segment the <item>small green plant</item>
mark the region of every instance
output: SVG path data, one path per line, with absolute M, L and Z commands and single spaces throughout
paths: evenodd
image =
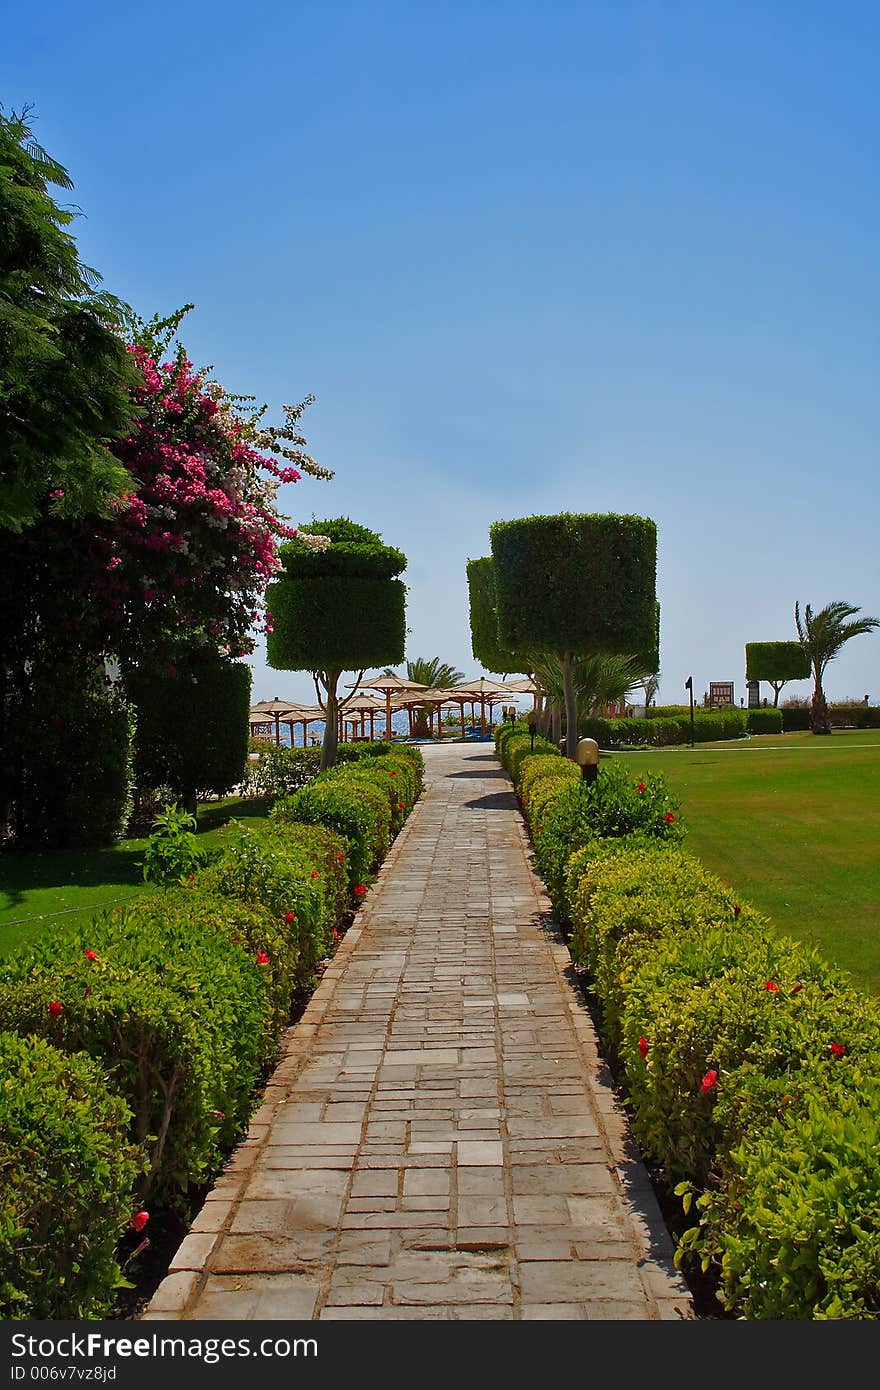
M 156 818 L 154 830 L 149 839 L 144 858 L 143 879 L 167 890 L 170 886 L 185 882 L 204 865 L 209 853 L 199 845 L 195 833 L 197 819 L 178 804 L 167 804 Z

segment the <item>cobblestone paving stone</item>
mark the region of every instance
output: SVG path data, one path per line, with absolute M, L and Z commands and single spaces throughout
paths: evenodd
M 246 1136 L 208 1198 L 143 1317 L 147 1319 L 679 1319 L 693 1316 L 688 1291 L 673 1267 L 670 1239 L 597 1050 L 594 1028 L 571 980 L 568 951 L 552 924 L 544 888 L 530 868 L 528 842 L 512 789 L 490 745 L 426 746 L 427 787 L 300 1021 L 287 1035 L 285 1053 Z

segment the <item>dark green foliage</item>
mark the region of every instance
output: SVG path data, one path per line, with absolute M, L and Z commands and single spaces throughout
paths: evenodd
M 499 640 L 509 649 L 583 653 L 602 652 L 632 654 L 653 652 L 657 640 L 656 569 L 656 527 L 652 520 L 635 516 L 561 514 L 493 524 L 490 530 L 497 588 Z
M 786 706 L 781 709 L 783 723 L 782 727 L 784 733 L 809 731 L 811 723 L 811 711 L 809 707 L 791 706 Z
M 747 680 L 782 682 L 808 678 L 810 672 L 809 659 L 800 641 L 748 642 L 745 647 Z
M 333 543 L 324 551 L 314 551 L 293 539 L 278 550 L 285 570 L 267 589 L 267 604 L 273 616 L 273 631 L 266 640 L 269 664 L 279 670 L 327 670 L 361 669 L 403 661 L 405 634 L 405 585 L 395 577 L 404 570 L 407 561 L 400 551 L 384 545 L 378 535 L 343 518 L 302 527 L 303 532 L 329 536 Z
M 132 1137 L 149 1155 L 150 1168 L 143 1190 L 169 1202 L 203 1179 L 216 1162 L 218 1136 L 232 1137 L 247 1116 L 269 1009 L 267 983 L 258 964 L 205 921 L 194 921 L 191 912 L 178 909 L 173 895 L 159 895 L 104 914 L 85 927 L 63 928 L 21 958 L 4 958 L 0 972 L 0 1027 L 24 1034 L 39 1034 L 67 1052 L 86 1052 L 103 1063 L 112 1088 L 124 1096 L 133 1114 Z M 48 1007 L 53 1000 L 62 1003 L 62 1012 L 55 1018 Z M 85 950 L 95 951 L 96 960 L 87 959 Z
M 528 669 L 527 659 L 500 645 L 498 634 L 497 594 L 493 558 L 489 556 L 467 562 L 472 654 L 485 670 L 505 674 Z
M 48 189 L 53 185 L 67 191 L 73 187 L 66 171 L 34 142 L 25 116 L 0 113 L 0 460 L 0 527 L 17 531 L 36 520 L 45 505 L 58 515 L 70 518 L 107 508 L 108 499 L 122 492 L 131 479 L 106 448 L 109 439 L 127 432 L 134 412 L 128 390 L 139 376 L 112 326 L 121 309 L 111 297 L 93 293 L 99 276 L 80 263 L 69 226 L 76 214 L 56 204 Z
M 748 709 L 747 714 L 747 731 L 752 734 L 778 734 L 782 732 L 783 726 L 783 718 L 782 711 L 777 708 L 765 707 Z
M 105 679 L 103 670 L 78 667 L 69 670 L 66 684 L 60 690 L 55 679 L 57 672 L 34 671 L 27 692 L 8 714 L 4 755 L 16 840 L 20 846 L 79 847 L 109 845 L 122 835 L 126 822 L 131 779 L 132 713 L 119 686 L 111 687 Z
M 248 762 L 245 783 L 247 796 L 278 796 L 292 793 L 313 780 L 320 770 L 321 751 L 319 747 L 290 747 L 264 743 L 256 750 L 259 755 L 257 762 Z
M 137 713 L 135 772 L 138 787 L 149 789 L 165 785 L 192 810 L 197 793 L 213 792 L 221 796 L 243 781 L 247 757 L 251 672 L 247 664 L 230 662 L 208 652 L 202 654 L 192 652 L 183 657 L 173 675 L 134 671 L 125 680 Z
M 176 805 L 168 805 L 157 816 L 144 854 L 143 871 L 144 880 L 164 889 L 184 881 L 204 865 L 208 853 L 196 838 L 196 818 Z
M 661 747 L 687 744 L 691 737 L 691 724 L 688 716 L 624 719 L 591 719 L 580 722 L 581 735 L 594 738 L 603 749 L 623 746 L 644 746 Z M 710 712 L 695 711 L 693 731 L 695 743 L 718 741 L 741 737 L 746 732 L 747 712 L 739 709 L 727 709 Z
M 845 705 L 828 705 L 828 713 L 831 725 L 835 728 L 851 727 L 861 729 L 880 728 L 880 707 L 867 705 L 861 703 Z
M 4 1319 L 88 1319 L 103 1316 L 111 1304 L 120 1273 L 114 1250 L 132 1215 L 132 1189 L 138 1173 L 137 1155 L 125 1140 L 130 1116 L 124 1101 L 109 1092 L 102 1067 L 86 1056 L 61 1053 L 42 1039 L 0 1032 L 0 1316 Z

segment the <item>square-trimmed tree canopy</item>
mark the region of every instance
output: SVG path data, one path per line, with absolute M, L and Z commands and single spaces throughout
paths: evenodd
M 527 658 L 504 648 L 499 642 L 498 631 L 497 594 L 493 558 L 489 556 L 467 561 L 467 568 L 472 654 L 485 670 L 504 674 L 529 670 Z
M 746 678 L 750 681 L 784 682 L 808 678 L 810 674 L 809 656 L 798 640 L 789 640 L 774 642 L 754 642 L 745 644 Z
M 565 514 L 494 523 L 490 529 L 497 592 L 499 641 L 506 649 L 585 653 L 654 654 L 658 638 L 656 587 L 656 526 L 652 519 L 632 515 Z

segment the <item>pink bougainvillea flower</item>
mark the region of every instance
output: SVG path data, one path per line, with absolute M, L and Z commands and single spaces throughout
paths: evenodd
M 640 781 L 636 789 L 639 794 L 643 794 L 646 789 L 646 784 L 644 781 Z
M 832 1056 L 839 1057 L 845 1056 L 846 1049 L 844 1045 L 833 1041 L 829 1046 L 829 1051 Z
M 87 960 L 92 961 L 97 960 L 97 953 L 93 949 L 87 948 L 84 951 L 84 955 Z
M 703 1078 L 701 1082 L 701 1094 L 710 1094 L 717 1088 L 718 1082 L 718 1073 L 716 1069 L 709 1069 Z
M 354 892 L 355 896 L 359 897 L 363 897 L 366 893 L 367 890 L 365 885 L 361 883 L 354 888 Z
M 649 1051 L 649 1045 L 647 1039 L 643 1036 L 641 1036 L 638 1041 L 638 1048 L 643 1059 L 646 1059 Z
M 769 980 L 764 983 L 764 990 L 773 993 L 779 993 L 779 986 L 776 982 Z
M 52 1000 L 48 1006 L 48 1012 L 53 1017 L 57 1017 L 61 1015 L 63 1011 L 63 1006 L 61 1002 L 57 1000 Z
M 222 1121 L 226 1118 L 225 1112 L 216 1109 L 211 1111 L 211 1114 L 216 1118 Z
M 663 818 L 665 823 L 670 824 L 674 823 L 675 819 L 674 814 L 670 813 L 666 813 Z
M 140 1233 L 145 1227 L 150 1219 L 149 1212 L 145 1210 L 142 1210 L 133 1215 L 131 1224 L 136 1233 Z
M 284 919 L 285 923 L 289 925 L 293 924 L 296 920 L 296 916 L 293 911 L 289 911 L 285 914 Z
M 260 966 L 269 965 L 269 956 L 263 951 L 261 950 L 256 953 L 256 961 Z

